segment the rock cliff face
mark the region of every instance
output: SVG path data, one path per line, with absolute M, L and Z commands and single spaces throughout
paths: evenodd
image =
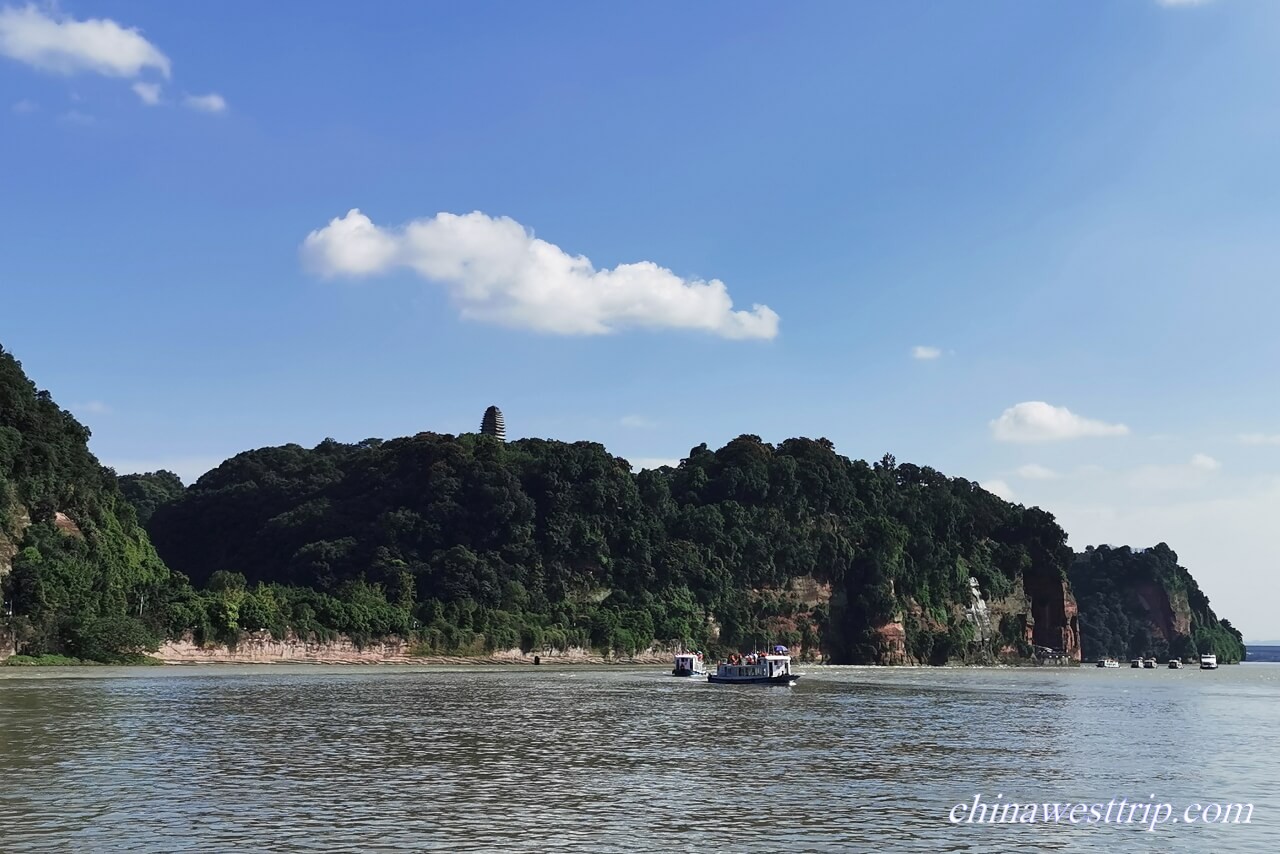
M 12 561 L 19 551 L 18 543 L 22 540 L 23 534 L 31 523 L 29 515 L 24 507 L 5 494 L 0 494 L 0 578 L 8 574 L 12 568 Z
M 359 645 L 344 635 L 326 642 L 304 641 L 294 637 L 277 640 L 266 632 L 245 633 L 233 648 L 225 645 L 199 645 L 189 635 L 177 640 L 166 641 L 150 656 L 166 664 L 525 664 L 543 663 L 550 664 L 669 664 L 676 649 L 658 645 L 631 656 L 605 656 L 580 648 L 561 650 L 546 649 L 526 652 L 520 649 L 498 650 L 483 656 L 458 656 L 419 654 L 410 642 L 400 638 L 390 638 Z
M 1060 650 L 1067 661 L 1079 663 L 1082 654 L 1078 607 L 1068 581 L 1055 573 L 1027 574 L 1016 581 L 1013 592 L 1002 598 L 990 601 L 981 594 L 978 579 L 970 577 L 968 600 L 950 603 L 956 622 L 967 623 L 972 629 L 965 639 L 949 646 L 931 645 L 927 652 L 913 636 L 923 632 L 939 638 L 947 634 L 947 625 L 908 598 L 893 618 L 872 628 L 870 635 L 872 647 L 860 653 L 860 658 L 852 662 L 885 665 L 921 665 L 951 663 L 986 664 L 1037 659 L 1036 647 Z M 843 645 L 838 616 L 844 609 L 847 593 L 828 584 L 806 586 L 816 594 L 809 613 L 825 609 L 838 617 L 823 627 L 822 642 L 825 659 L 838 663 L 850 657 Z
M 1186 592 L 1182 590 L 1170 590 L 1159 584 L 1152 582 L 1134 584 L 1132 591 L 1133 599 L 1146 616 L 1153 636 L 1167 643 L 1174 643 L 1179 637 L 1189 637 L 1191 633 L 1191 614 Z
M 1028 573 L 1019 580 L 1013 592 L 999 599 L 988 601 L 980 591 L 978 579 L 971 577 L 969 601 L 953 603 L 953 610 L 972 627 L 971 638 L 946 652 L 946 661 L 974 664 L 1021 661 L 1037 658 L 1036 648 L 1048 648 L 1062 652 L 1067 661 L 1080 662 L 1081 644 L 1077 605 L 1067 580 L 1048 573 Z M 941 661 L 923 661 L 911 652 L 903 618 L 878 627 L 882 664 L 937 664 Z M 908 615 L 918 623 L 924 622 L 926 628 L 936 631 L 942 628 L 916 609 Z
M 1034 645 L 1064 651 L 1069 659 L 1081 661 L 1081 644 L 1077 604 L 1067 579 L 1040 574 L 1032 574 L 1024 578 L 1024 588 L 1030 601 L 1030 618 L 1031 640 Z

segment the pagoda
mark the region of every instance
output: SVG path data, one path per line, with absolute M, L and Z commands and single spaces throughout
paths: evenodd
M 484 413 L 480 429 L 480 434 L 495 437 L 500 441 L 505 442 L 505 428 L 504 419 L 501 410 L 496 406 L 489 406 Z

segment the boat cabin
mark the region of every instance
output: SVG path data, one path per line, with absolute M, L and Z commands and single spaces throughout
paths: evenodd
M 688 676 L 705 674 L 702 655 L 698 653 L 681 653 L 674 656 L 673 676 Z
M 716 673 L 710 676 L 708 680 L 716 682 L 761 683 L 790 684 L 799 678 L 791 669 L 791 656 L 782 654 L 766 654 L 760 655 L 736 656 L 718 665 Z

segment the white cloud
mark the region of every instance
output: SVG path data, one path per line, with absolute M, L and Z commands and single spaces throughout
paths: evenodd
M 1280 434 L 1272 434 L 1252 433 L 1250 434 L 1244 434 L 1239 437 L 1239 441 L 1243 444 L 1252 445 L 1280 445 Z
M 143 103 L 149 106 L 153 106 L 160 103 L 161 85 L 155 83 L 135 82 L 132 87 L 133 91 L 136 93 Z
M 200 111 L 212 113 L 224 112 L 227 108 L 226 100 L 218 93 L 210 93 L 205 95 L 187 95 L 184 99 L 184 104 L 190 108 Z
M 1221 463 L 1212 457 L 1202 453 L 1197 453 L 1192 456 L 1189 464 L 1191 467 L 1201 471 L 1218 471 L 1221 467 Z
M 995 479 L 983 481 L 979 484 L 982 488 L 991 493 L 1006 501 L 1012 502 L 1016 501 L 1017 495 L 1005 480 Z
M 73 404 L 71 408 L 73 412 L 95 415 L 101 415 L 110 413 L 111 409 L 108 405 L 101 401 L 94 400 L 83 403 Z
M 638 471 L 646 469 L 655 469 L 667 466 L 674 468 L 678 467 L 682 461 L 680 459 L 666 458 L 637 458 L 629 460 L 632 465 L 634 470 Z
M 22 8 L 6 7 L 0 10 L 0 54 L 24 63 L 39 70 L 69 75 L 79 72 L 91 72 L 114 77 L 137 78 L 145 69 L 154 69 L 167 78 L 170 74 L 170 60 L 135 28 L 126 28 L 110 19 L 89 19 L 80 21 L 60 15 L 49 16 L 31 4 Z
M 1065 440 L 1086 437 L 1127 435 L 1130 429 L 1122 424 L 1110 424 L 1076 415 L 1066 408 L 1054 406 L 1042 401 L 1031 401 L 1018 404 L 1005 410 L 999 418 L 989 422 L 994 436 L 998 441 L 1019 442 L 1031 442 Z
M 931 360 L 939 358 L 942 352 L 939 348 L 930 346 L 918 345 L 912 348 L 912 358 L 919 360 Z
M 779 316 L 765 305 L 755 304 L 751 311 L 735 310 L 725 284 L 718 280 L 685 279 L 650 261 L 622 264 L 610 269 L 596 269 L 587 257 L 570 255 L 557 246 L 535 237 L 523 225 L 507 217 L 491 217 L 478 211 L 463 215 L 443 213 L 393 229 L 380 228 L 356 208 L 307 235 L 300 252 L 307 268 L 323 276 L 365 276 L 399 267 L 409 267 L 425 279 L 445 285 L 465 318 L 563 335 L 607 334 L 629 327 L 699 330 L 730 339 L 772 339 L 777 335 Z
M 38 109 L 38 105 L 33 101 L 26 99 L 22 99 L 12 104 L 11 109 L 14 113 L 21 114 L 25 114 L 34 112 Z
M 619 421 L 620 425 L 625 427 L 643 429 L 653 428 L 657 426 L 656 422 L 643 416 L 637 415 L 629 415 L 622 417 Z
M 77 110 L 70 110 L 58 117 L 60 120 L 71 124 L 86 125 L 91 125 L 97 121 L 93 116 Z
M 1031 463 L 1018 467 L 1017 474 L 1024 479 L 1039 480 L 1053 479 L 1059 477 L 1058 473 L 1044 466 L 1035 463 Z

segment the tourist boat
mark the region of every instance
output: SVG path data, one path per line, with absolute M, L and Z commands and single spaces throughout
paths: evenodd
M 1168 663 L 1169 669 L 1181 669 L 1183 665 L 1182 661 L 1177 659 L 1171 659 Z
M 674 656 L 674 664 L 672 675 L 682 677 L 706 676 L 707 672 L 703 662 L 703 655 L 699 653 L 679 653 Z
M 733 656 L 729 660 L 720 662 L 715 673 L 708 676 L 708 681 L 714 683 L 739 684 L 759 684 L 792 685 L 800 677 L 792 671 L 791 658 L 785 647 L 776 647 L 773 654 L 754 653 L 743 656 Z
M 1200 669 L 1218 669 L 1218 664 L 1217 659 L 1215 654 L 1205 654 L 1200 657 Z
M 1139 669 L 1143 667 L 1143 659 L 1132 659 L 1130 667 L 1133 669 Z
M 1157 663 L 1156 659 L 1152 658 L 1147 658 L 1143 663 L 1143 667 L 1146 669 L 1154 669 L 1157 667 Z
M 1119 668 L 1119 663 L 1117 660 L 1109 658 L 1105 658 L 1103 659 L 1099 659 L 1097 663 L 1097 667 L 1102 668 Z

